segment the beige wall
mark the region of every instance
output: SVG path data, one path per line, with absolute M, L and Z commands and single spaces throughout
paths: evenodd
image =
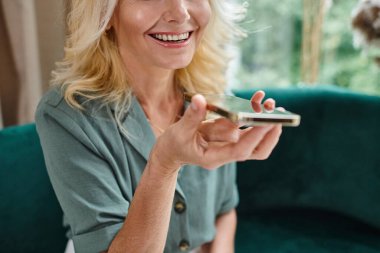
M 37 22 L 38 37 L 41 71 L 41 76 L 43 89 L 46 90 L 50 79 L 52 69 L 54 68 L 54 63 L 63 57 L 64 35 L 64 0 L 35 0 L 35 6 Z

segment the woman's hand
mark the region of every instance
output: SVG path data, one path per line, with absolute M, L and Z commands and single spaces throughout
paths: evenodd
M 194 95 L 190 105 L 181 119 L 166 130 L 157 140 L 150 157 L 166 169 L 165 173 L 175 173 L 183 164 L 195 164 L 208 169 L 213 169 L 229 162 L 236 161 L 242 161 L 252 159 L 262 160 L 268 157 L 278 142 L 282 129 L 280 125 L 255 126 L 240 130 L 239 127 L 227 119 L 222 118 L 214 121 L 204 121 L 206 114 L 206 102 L 203 96 L 199 95 Z M 260 105 L 265 95 L 263 91 L 258 91 L 252 97 L 251 102 L 254 111 L 261 110 Z M 267 99 L 263 105 L 267 110 L 271 110 L 275 108 L 275 101 L 272 99 Z

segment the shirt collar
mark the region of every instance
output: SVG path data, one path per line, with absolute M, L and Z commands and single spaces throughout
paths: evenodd
M 121 132 L 122 134 L 127 140 L 144 158 L 147 161 L 149 158 L 150 153 L 156 141 L 156 138 L 150 125 L 142 108 L 140 104 L 134 95 L 131 102 L 130 108 L 123 122 L 123 126 L 127 131 L 128 134 Z M 181 187 L 177 180 L 176 190 L 183 199 L 187 199 Z M 189 102 L 185 101 L 184 104 L 184 112 L 190 104 Z
M 132 96 L 131 104 L 127 114 L 123 122 L 123 126 L 126 130 L 128 134 L 122 133 L 128 141 L 147 161 L 151 150 L 156 140 L 155 136 L 140 104 L 135 96 Z

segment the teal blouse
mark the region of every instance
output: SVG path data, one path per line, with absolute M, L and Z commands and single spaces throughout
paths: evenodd
M 68 227 L 68 237 L 73 240 L 76 253 L 105 251 L 122 226 L 148 158 L 156 139 L 137 98 L 133 97 L 130 109 L 123 121 L 124 128 L 129 132 L 125 136 L 119 129 L 114 119 L 111 106 L 101 106 L 95 101 L 83 103 L 86 110 L 82 111 L 70 107 L 63 98 L 59 88 L 52 88 L 40 101 L 36 115 L 36 124 L 42 147 L 49 176 L 53 187 L 64 214 L 64 222 Z M 217 216 L 234 208 L 238 202 L 238 194 L 235 182 L 236 174 L 236 164 L 232 163 L 210 171 L 194 165 L 185 165 L 180 170 L 174 198 L 165 252 L 186 252 L 212 240 L 215 235 L 215 220 Z

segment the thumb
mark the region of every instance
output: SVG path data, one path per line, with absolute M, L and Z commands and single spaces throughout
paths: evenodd
M 185 112 L 183 118 L 182 116 L 183 129 L 187 130 L 188 131 L 195 132 L 198 128 L 199 124 L 205 119 L 206 113 L 206 106 L 207 104 L 205 99 L 202 95 L 198 94 L 192 97 L 190 106 L 189 106 Z

